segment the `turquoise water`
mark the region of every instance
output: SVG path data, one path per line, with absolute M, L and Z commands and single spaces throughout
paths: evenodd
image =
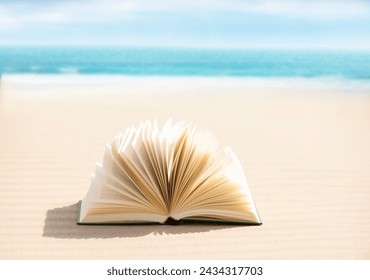
M 335 77 L 366 80 L 370 80 L 370 51 L 348 51 L 280 50 L 232 50 L 210 49 L 173 49 L 139 48 L 99 47 L 0 47 L 0 73 L 5 74 L 61 74 L 68 73 L 91 74 L 117 74 L 142 76 L 230 76 L 263 77 Z

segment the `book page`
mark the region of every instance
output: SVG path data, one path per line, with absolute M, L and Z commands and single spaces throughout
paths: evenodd
M 103 164 L 97 166 L 89 191 L 83 200 L 81 206 L 81 214 L 83 218 L 94 216 L 93 220 L 98 221 L 97 217 L 109 217 L 110 221 L 121 221 L 125 217 L 132 221 L 126 214 L 138 215 L 135 220 L 151 216 L 152 221 L 167 220 L 163 217 L 178 219 L 222 220 L 246 223 L 260 223 L 240 162 L 230 148 L 220 149 L 215 139 L 210 133 L 202 131 L 196 126 L 190 124 L 166 122 L 161 131 L 156 122 L 147 121 L 141 124 L 137 129 L 133 127 L 113 139 L 112 146 L 108 145 L 104 154 Z
M 124 150 L 117 151 L 113 146 L 112 149 L 113 156 L 123 169 L 123 172 L 125 172 L 135 185 L 138 188 L 149 197 L 148 198 L 159 207 L 163 208 L 167 207 L 160 189 L 157 184 L 153 184 L 148 174 L 142 164 L 139 156 L 136 152 L 135 146 L 142 146 L 142 141 L 143 125 L 141 125 L 137 131 L 136 129 L 136 135 L 134 135 L 132 141 L 129 145 L 125 145 Z
M 200 151 L 200 155 L 197 162 L 194 158 L 194 164 L 191 169 L 196 173 L 196 170 L 203 170 L 194 176 L 196 179 L 186 186 L 186 191 L 181 193 L 178 200 L 172 216 L 177 219 L 185 218 L 226 220 L 244 222 L 258 223 L 260 221 L 247 185 L 243 171 L 238 160 L 231 149 L 224 149 L 221 158 L 218 155 L 218 160 L 210 154 Z M 213 164 L 209 164 L 205 161 L 206 168 L 201 165 L 202 161 L 198 160 L 205 156 Z

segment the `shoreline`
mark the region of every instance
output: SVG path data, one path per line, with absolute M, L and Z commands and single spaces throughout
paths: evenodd
M 316 94 L 317 92 L 338 94 L 357 96 L 370 96 L 370 80 L 359 80 L 336 77 L 304 78 L 256 77 L 206 76 L 141 76 L 119 75 L 96 75 L 74 74 L 16 74 L 12 75 L 3 75 L 0 81 L 0 89 L 4 92 L 11 88 L 12 91 L 23 92 L 47 91 L 60 92 L 66 90 L 77 89 L 83 92 L 87 91 L 94 92 L 105 91 L 108 89 L 115 92 L 122 88 L 138 90 L 145 92 L 149 86 L 153 87 L 149 91 L 162 88 L 176 92 L 179 85 L 184 90 L 195 91 L 199 90 L 203 92 L 210 91 L 214 91 L 218 92 L 226 90 L 230 90 L 234 92 L 245 92 L 245 94 L 252 94 L 257 91 L 274 94 L 274 92 L 279 93 L 290 92 L 295 90 L 298 93 L 310 92 L 310 94 Z

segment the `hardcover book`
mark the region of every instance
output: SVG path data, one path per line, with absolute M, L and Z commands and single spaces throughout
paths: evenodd
M 80 203 L 78 219 L 78 224 L 131 224 L 140 223 L 178 224 L 184 221 L 201 221 L 260 225 L 261 221 L 251 195 L 241 164 L 231 148 L 227 147 L 221 148 L 213 136 L 208 132 L 190 123 L 179 122 L 174 123 L 169 119 L 162 128 L 154 121 L 144 121 L 137 127 L 132 127 L 115 137 L 111 144 L 106 146 L 102 164 L 96 164 L 95 173 L 92 177 L 90 187 L 87 193 Z

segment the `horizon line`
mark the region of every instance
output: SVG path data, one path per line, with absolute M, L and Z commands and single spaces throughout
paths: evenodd
M 15 43 L 0 43 L 0 48 L 3 47 L 73 47 L 112 48 L 116 47 L 119 48 L 127 48 L 150 49 L 202 49 L 206 50 L 210 49 L 231 50 L 313 50 L 311 51 L 320 50 L 337 50 L 360 51 L 370 51 L 370 46 L 278 46 L 280 45 L 272 46 L 217 46 L 211 45 L 207 46 L 203 45 L 147 45 L 125 44 L 76 44 L 70 43 L 66 44 L 52 43 L 37 43 L 33 44 Z

